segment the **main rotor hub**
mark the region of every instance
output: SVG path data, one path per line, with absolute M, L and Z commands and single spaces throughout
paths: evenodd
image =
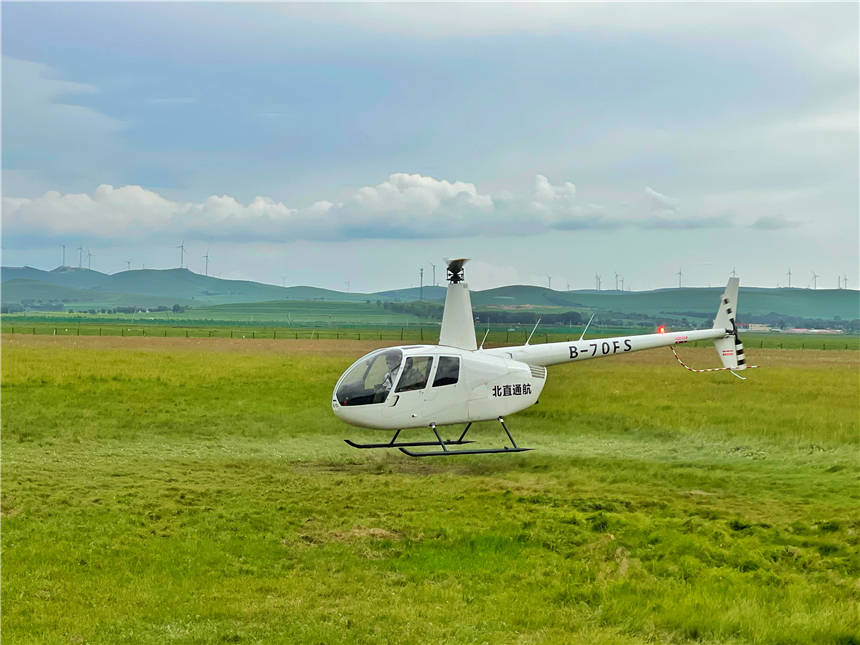
M 464 280 L 464 264 L 469 260 L 465 258 L 459 258 L 461 259 L 447 260 L 447 279 L 452 284 L 458 284 Z

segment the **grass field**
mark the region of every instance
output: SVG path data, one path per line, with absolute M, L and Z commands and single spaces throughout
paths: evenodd
M 860 420 L 860 352 L 750 350 L 750 360 L 762 366 L 743 383 L 726 373 L 693 375 L 678 367 L 668 349 L 551 368 L 540 404 L 507 420 L 519 443 L 537 449 L 527 454 L 416 460 L 394 453 L 350 450 L 341 438 L 382 439 L 382 434 L 346 427 L 330 413 L 332 385 L 348 364 L 379 342 L 21 335 L 5 334 L 2 349 L 2 633 L 4 643 L 386 643 L 860 643 L 858 528 L 858 424 Z M 716 362 L 713 349 L 684 347 L 681 355 L 696 367 Z M 484 446 L 503 443 L 493 423 L 475 432 Z

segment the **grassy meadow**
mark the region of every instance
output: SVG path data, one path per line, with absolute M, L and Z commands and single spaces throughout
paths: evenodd
M 825 643 L 860 644 L 860 554 L 858 550 L 860 351 L 749 350 L 750 362 L 761 365 L 743 383 L 727 373 L 689 374 L 664 349 L 551 368 L 540 404 L 506 419 L 519 444 L 537 449 L 523 454 L 413 459 L 399 453 L 351 450 L 341 439 L 381 440 L 388 435 L 345 426 L 330 413 L 331 389 L 343 369 L 380 341 L 67 336 L 4 334 L 2 348 L 2 626 L 3 643 Z M 678 352 L 694 367 L 713 366 L 718 360 L 712 348 L 681 347 Z M 503 445 L 497 424 L 486 423 L 474 433 L 484 446 Z

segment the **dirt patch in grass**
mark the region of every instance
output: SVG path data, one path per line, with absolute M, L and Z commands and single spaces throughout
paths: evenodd
M 342 542 L 352 542 L 364 538 L 370 538 L 378 540 L 399 540 L 404 537 L 398 532 L 376 527 L 365 527 L 359 526 L 347 531 L 335 531 L 330 534 L 331 540 Z

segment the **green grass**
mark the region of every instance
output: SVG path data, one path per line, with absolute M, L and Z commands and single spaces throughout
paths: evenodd
M 693 375 L 678 368 L 668 350 L 552 368 L 540 404 L 507 420 L 519 442 L 538 450 L 521 455 L 412 460 L 402 455 L 351 450 L 341 438 L 382 438 L 373 431 L 349 428 L 331 416 L 329 401 L 337 375 L 374 343 L 349 341 L 235 341 L 211 339 L 77 338 L 14 335 L 3 338 L 2 389 L 3 638 L 7 643 L 351 643 L 355 642 L 622 643 L 858 643 L 858 609 L 858 355 L 854 352 L 749 352 L 762 367 L 742 383 L 727 374 Z M 481 424 L 474 436 L 485 446 L 502 443 L 494 424 Z M 712 349 L 682 348 L 692 365 L 714 362 Z

